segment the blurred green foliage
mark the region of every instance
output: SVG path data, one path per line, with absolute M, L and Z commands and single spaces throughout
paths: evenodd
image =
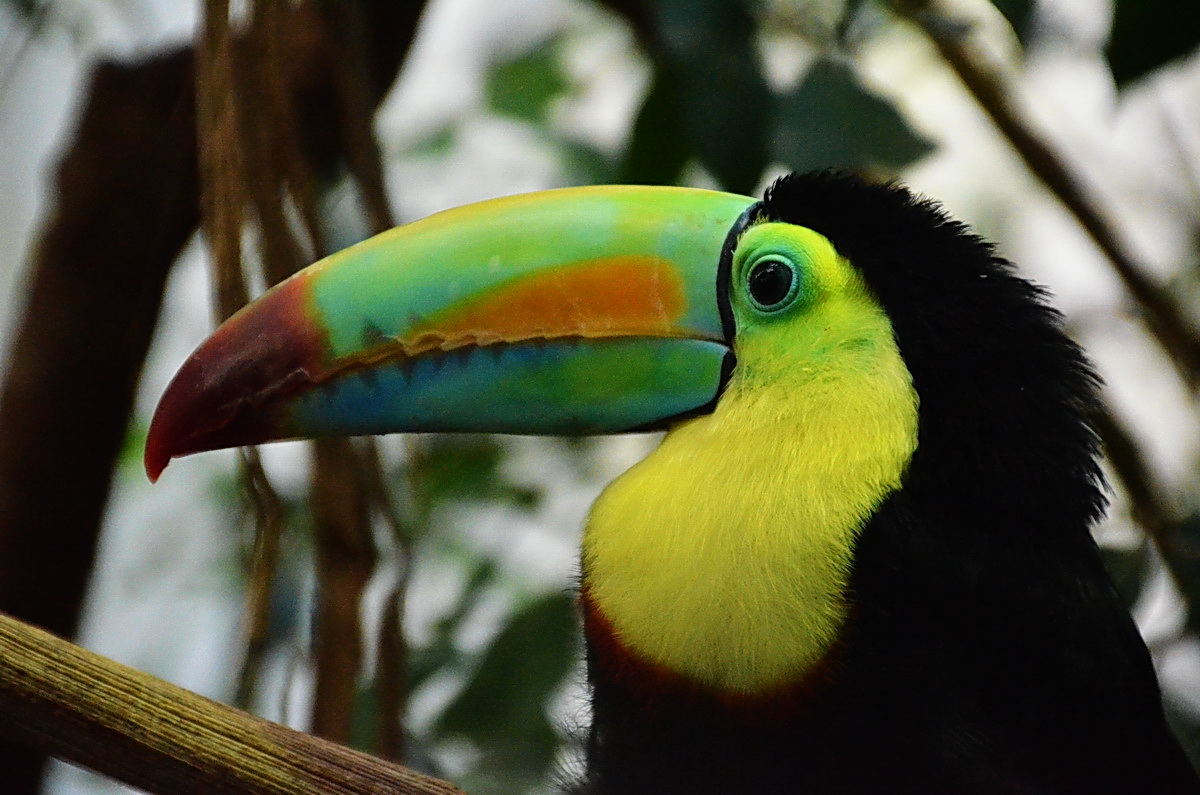
M 560 741 L 558 732 L 547 715 L 548 702 L 575 667 L 578 630 L 573 598 L 567 593 L 548 593 L 515 611 L 506 627 L 493 640 L 463 689 L 442 714 L 435 730 L 438 735 L 469 737 L 483 753 L 476 775 L 459 783 L 470 792 L 523 792 L 542 783 L 551 768 Z
M 644 106 L 635 129 L 631 152 L 640 155 L 638 162 L 655 157 L 656 151 L 636 140 L 639 132 L 649 131 L 660 155 L 677 158 L 665 148 L 678 147 L 684 155 L 696 158 L 728 191 L 753 193 L 767 164 L 767 141 L 770 94 L 757 54 L 755 39 L 758 30 L 748 4 L 723 0 L 659 0 L 651 5 L 656 15 L 656 30 L 660 47 L 653 63 L 659 104 Z M 668 124 L 676 140 L 667 142 L 661 132 L 653 131 L 655 122 Z M 636 182 L 643 182 L 631 167 L 626 173 Z M 667 181 L 676 181 L 680 175 L 676 172 Z
M 569 84 L 562 70 L 559 52 L 560 41 L 551 41 L 511 60 L 498 63 L 489 72 L 486 88 L 486 98 L 489 106 L 496 112 L 536 124 L 543 123 L 548 119 L 551 103 L 568 89 Z
M 410 650 L 409 687 L 415 692 L 439 675 L 454 673 L 461 679 L 461 687 L 428 731 L 415 738 L 425 748 L 465 739 L 479 754 L 470 774 L 458 781 L 471 792 L 516 793 L 536 790 L 549 774 L 562 740 L 547 710 L 547 703 L 576 668 L 578 630 L 572 595 L 564 590 L 537 593 L 517 590 L 515 608 L 480 652 L 468 653 L 459 642 L 464 627 L 489 596 L 514 597 L 514 591 L 494 561 L 439 535 L 423 540 L 424 548 L 439 548 L 470 569 L 460 599 L 434 625 L 430 641 Z M 424 506 L 425 526 L 434 514 L 461 504 L 482 503 L 525 511 L 538 508 L 541 494 L 511 482 L 503 472 L 504 448 L 494 437 L 428 436 L 414 468 L 395 475 L 409 479 Z
M 615 165 L 610 157 L 589 143 L 555 132 L 553 114 L 554 103 L 572 90 L 572 84 L 563 67 L 562 56 L 563 41 L 560 35 L 544 41 L 529 51 L 495 63 L 488 73 L 485 88 L 485 99 L 491 112 L 526 123 L 539 133 L 540 137 L 555 149 L 572 182 L 591 183 L 612 181 Z
M 882 168 L 889 171 L 901 168 L 933 150 L 933 145 L 915 133 L 892 104 L 865 89 L 847 64 L 826 58 L 816 61 L 794 91 L 780 98 L 773 138 L 777 158 L 798 172 L 834 166 L 853 169 Z
M 430 436 L 415 472 L 410 475 L 416 479 L 422 494 L 422 500 L 431 506 L 450 500 L 498 500 L 528 509 L 536 508 L 539 496 L 536 492 L 515 485 L 505 479 L 500 470 L 505 453 L 495 439 L 481 436 L 468 436 L 456 437 Z

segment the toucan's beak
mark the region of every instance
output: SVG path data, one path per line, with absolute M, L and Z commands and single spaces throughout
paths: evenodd
M 692 189 L 612 186 L 556 190 L 485 202 L 444 212 L 380 235 L 319 262 L 277 286 L 228 320 L 186 360 L 157 407 L 147 441 L 144 465 L 155 480 L 171 458 L 201 451 L 292 438 L 396 432 L 461 431 L 543 434 L 592 434 L 665 427 L 671 420 L 711 409 L 733 364 L 718 298 L 718 267 L 727 238 L 752 198 Z

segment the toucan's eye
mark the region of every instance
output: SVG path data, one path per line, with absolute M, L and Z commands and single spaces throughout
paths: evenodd
M 747 284 L 749 296 L 755 307 L 764 312 L 773 312 L 784 308 L 790 304 L 797 294 L 799 281 L 794 265 L 778 256 L 766 256 L 754 263 L 749 270 Z

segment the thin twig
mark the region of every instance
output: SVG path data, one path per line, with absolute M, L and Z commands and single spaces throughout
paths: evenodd
M 395 578 L 386 601 L 379 631 L 376 671 L 378 707 L 378 753 L 386 759 L 404 760 L 405 738 L 402 721 L 406 711 L 409 687 L 408 676 L 409 649 L 404 632 L 405 620 L 405 604 L 413 554 L 411 530 L 401 521 L 383 476 L 383 465 L 374 439 L 368 439 L 362 449 L 367 480 L 374 505 L 390 531 L 394 546 L 393 567 Z M 410 435 L 405 442 L 409 454 L 407 462 L 412 498 L 419 499 L 416 493 L 417 484 L 412 479 L 420 452 L 420 440 Z
M 342 131 L 348 165 L 358 187 L 363 206 L 373 233 L 383 232 L 395 225 L 394 217 L 386 192 L 380 151 L 372 127 L 373 118 L 368 67 L 365 57 L 367 37 L 362 7 L 355 3 L 329 4 L 325 13 L 337 32 L 345 57 L 337 60 L 337 81 L 342 114 Z
M 242 708 L 249 708 L 252 703 L 269 643 L 271 600 L 275 575 L 278 565 L 280 542 L 284 527 L 284 510 L 281 500 L 269 481 L 256 448 L 242 448 L 242 475 L 255 516 L 255 534 L 249 574 L 244 618 L 246 650 L 238 675 L 234 704 Z
M 231 35 L 228 0 L 206 0 L 203 33 L 197 47 L 197 113 L 201 193 L 202 223 L 212 255 L 216 315 L 218 321 L 230 316 L 248 300 L 241 262 L 242 194 L 242 154 L 238 136 L 237 110 L 232 93 Z
M 286 215 L 284 178 L 275 138 L 278 130 L 284 129 L 293 121 L 288 115 L 280 115 L 279 103 L 262 100 L 270 94 L 269 84 L 270 58 L 277 56 L 272 30 L 257 15 L 246 34 L 237 42 L 234 50 L 236 58 L 232 76 L 235 100 L 239 106 L 238 131 L 247 154 L 244 176 L 248 197 L 257 217 L 262 249 L 262 267 L 269 285 L 283 280 L 312 260 L 314 252 L 306 250 L 296 239 Z
M 364 592 L 375 569 L 377 556 L 371 525 L 371 504 L 368 487 L 361 476 L 357 455 L 348 439 L 321 439 L 312 443 L 311 505 L 314 517 L 316 565 L 319 588 L 315 620 L 316 681 L 312 707 L 312 731 L 322 737 L 349 741 L 362 659 L 363 645 L 360 609 Z
M 1159 485 L 1132 434 L 1106 405 L 1096 413 L 1092 420 L 1104 443 L 1106 456 L 1117 484 L 1128 498 L 1131 517 L 1155 546 L 1166 569 L 1188 609 L 1186 626 L 1194 633 L 1200 633 L 1200 612 L 1194 608 L 1200 603 L 1200 593 L 1196 586 L 1197 550 L 1181 542 L 1181 520 L 1170 499 Z
M 252 795 L 379 793 L 445 795 L 460 792 L 451 784 L 273 723 L 217 703 L 133 669 L 104 658 L 2 614 L 0 619 L 0 735 L 149 791 L 177 795 L 237 792 Z

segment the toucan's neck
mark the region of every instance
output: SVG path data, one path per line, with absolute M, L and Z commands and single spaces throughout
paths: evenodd
M 781 384 L 772 373 L 745 371 L 734 377 L 714 413 L 673 429 L 655 452 L 612 484 L 594 506 L 584 542 L 583 570 L 585 593 L 619 645 L 632 656 L 719 692 L 752 695 L 774 691 L 800 679 L 831 649 L 847 616 L 846 590 L 857 532 L 886 495 L 897 488 L 917 442 L 917 406 L 909 375 L 892 339 L 885 317 L 864 325 L 860 317 L 846 343 L 818 358 L 798 376 Z

